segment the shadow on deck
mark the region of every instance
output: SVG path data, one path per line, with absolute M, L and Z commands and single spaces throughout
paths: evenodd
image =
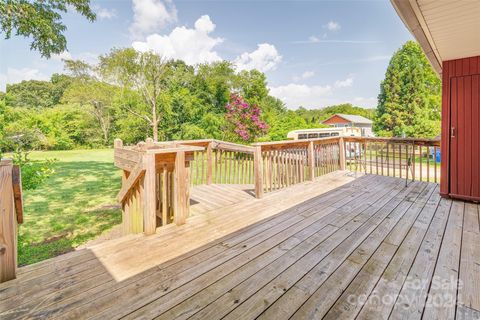
M 197 214 L 189 218 L 185 225 L 161 227 L 153 236 L 129 236 L 19 269 L 18 279 L 0 285 L 0 315 L 2 319 L 25 318 L 115 318 L 204 319 L 310 319 L 314 318 L 347 319 L 425 318 L 430 319 L 478 319 L 480 315 L 480 250 L 479 205 L 440 198 L 437 183 L 413 182 L 406 187 L 403 179 L 368 175 L 356 179 L 345 172 L 334 172 L 318 179 L 267 194 L 261 199 L 255 199 L 239 188 L 229 191 L 238 195 L 238 201 L 214 208 L 215 200 L 223 200 L 222 191 L 214 185 L 192 192 L 192 198 L 202 204 L 211 201 L 211 208 L 197 207 Z

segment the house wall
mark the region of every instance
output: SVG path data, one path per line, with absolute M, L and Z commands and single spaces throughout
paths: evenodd
M 450 175 L 456 173 L 450 170 L 450 157 L 451 103 L 451 81 L 454 77 L 474 75 L 480 73 L 480 56 L 475 57 L 471 57 L 447 61 L 443 61 L 442 74 L 442 118 L 441 167 L 441 173 L 440 192 L 442 196 L 450 196 Z M 472 182 L 473 186 L 477 188 L 480 187 L 480 179 L 473 177 Z M 478 145 L 471 144 L 472 151 L 477 154 L 480 153 Z M 478 140 L 479 131 L 476 131 L 471 134 L 472 141 Z M 473 110 L 473 112 L 480 112 L 479 110 Z M 480 167 L 479 163 L 476 168 Z M 478 164 L 473 164 L 474 166 Z

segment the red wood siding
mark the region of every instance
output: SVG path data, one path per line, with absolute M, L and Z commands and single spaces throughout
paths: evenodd
M 440 191 L 443 196 L 454 195 L 468 199 L 477 199 L 476 195 L 480 195 L 480 131 L 479 126 L 480 122 L 479 97 L 479 76 L 474 76 L 480 74 L 480 56 L 448 61 L 443 62 L 442 81 L 442 143 L 441 176 Z M 456 140 L 451 141 L 451 124 L 456 127 Z
M 351 122 L 339 116 L 335 115 L 330 118 L 324 121 L 323 124 L 327 124 L 331 125 L 340 123 L 343 124 L 347 124 L 351 123 Z

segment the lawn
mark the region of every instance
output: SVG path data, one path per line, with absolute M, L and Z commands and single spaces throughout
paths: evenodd
M 19 255 L 19 265 L 31 264 L 72 250 L 76 247 L 97 236 L 121 222 L 121 211 L 118 206 L 115 197 L 121 185 L 120 172 L 113 164 L 113 149 L 108 149 L 92 150 L 30 152 L 29 159 L 36 161 L 42 161 L 55 158 L 59 160 L 54 166 L 55 173 L 36 189 L 24 191 L 24 223 L 20 225 L 18 241 Z

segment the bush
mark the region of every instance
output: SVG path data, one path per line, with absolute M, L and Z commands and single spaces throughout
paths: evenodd
M 48 159 L 44 161 L 30 161 L 28 158 L 28 153 L 20 151 L 16 151 L 13 155 L 14 163 L 20 166 L 21 170 L 22 182 L 22 190 L 30 190 L 35 189 L 41 185 L 48 177 L 55 173 L 53 168 L 55 164 L 59 160 L 55 159 Z

